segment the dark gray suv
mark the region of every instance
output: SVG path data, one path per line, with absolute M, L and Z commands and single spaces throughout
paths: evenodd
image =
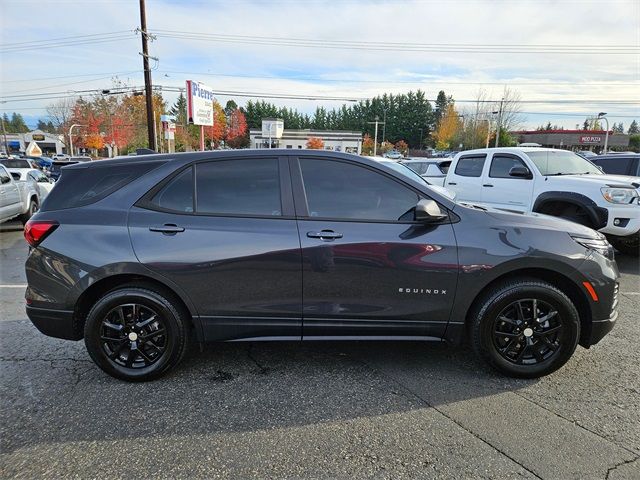
M 180 362 L 190 342 L 280 340 L 444 340 L 457 345 L 467 339 L 480 357 L 505 374 L 521 377 L 540 377 L 562 367 L 579 344 L 588 348 L 610 331 L 617 318 L 618 271 L 610 245 L 602 235 L 583 226 L 543 215 L 522 215 L 452 202 L 410 176 L 363 157 L 322 151 L 246 150 L 129 157 L 64 167 L 55 188 L 24 230 L 31 249 L 27 262 L 27 315 L 41 332 L 54 337 L 85 341 L 90 356 L 105 372 L 127 381 L 156 378 Z

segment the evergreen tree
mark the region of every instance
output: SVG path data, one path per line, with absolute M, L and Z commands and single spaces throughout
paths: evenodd
M 636 120 L 633 120 L 631 123 L 627 132 L 630 135 L 634 135 L 640 133 L 640 128 L 639 130 L 638 124 Z
M 449 100 L 444 91 L 440 90 L 435 101 L 435 121 L 436 125 L 439 124 L 440 120 L 444 114 Z

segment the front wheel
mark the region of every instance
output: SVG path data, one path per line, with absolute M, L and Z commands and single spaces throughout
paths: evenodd
M 492 366 L 506 375 L 523 378 L 536 378 L 549 374 L 563 366 L 574 352 L 578 342 L 580 329 L 579 317 L 576 308 L 568 297 L 556 287 L 543 281 L 522 279 L 503 283 L 493 288 L 479 301 L 470 318 L 471 340 L 475 352 Z
M 636 234 L 624 237 L 614 236 L 608 236 L 607 238 L 610 244 L 616 249 L 620 252 L 627 255 L 638 257 L 640 254 L 640 233 L 636 233 Z
M 129 381 L 143 381 L 157 378 L 179 363 L 187 349 L 188 335 L 186 314 L 169 296 L 153 290 L 132 286 L 118 289 L 106 294 L 96 302 L 87 317 L 84 331 L 85 345 L 91 357 L 98 366 L 107 373 L 117 378 Z

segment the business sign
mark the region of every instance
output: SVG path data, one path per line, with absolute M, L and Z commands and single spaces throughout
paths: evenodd
M 199 82 L 188 80 L 186 81 L 187 99 L 187 114 L 189 123 L 206 126 L 212 126 L 214 122 L 214 111 L 213 104 L 214 98 L 213 91 L 205 85 Z
M 176 125 L 175 123 L 176 117 L 172 115 L 161 115 L 162 130 L 164 134 L 164 140 L 175 140 L 175 135 Z
M 32 140 L 35 141 L 44 141 L 45 139 L 45 135 L 43 134 L 33 134 L 32 136 Z
M 579 143 L 584 144 L 600 144 L 602 141 L 602 137 L 600 136 L 586 135 L 581 135 L 579 141 Z

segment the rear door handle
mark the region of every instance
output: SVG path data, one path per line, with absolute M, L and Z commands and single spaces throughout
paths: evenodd
M 150 232 L 159 232 L 168 235 L 173 235 L 177 233 L 184 232 L 186 228 L 180 227 L 174 224 L 166 224 L 162 226 L 149 227 Z
M 448 182 L 448 185 L 457 185 L 457 183 L 455 182 Z
M 489 184 L 483 184 L 483 187 L 492 187 L 495 185 Z
M 312 238 L 317 238 L 325 240 L 331 240 L 341 238 L 343 237 L 343 234 L 335 232 L 331 230 L 325 230 L 318 232 L 312 232 L 314 231 L 307 232 L 307 237 Z

